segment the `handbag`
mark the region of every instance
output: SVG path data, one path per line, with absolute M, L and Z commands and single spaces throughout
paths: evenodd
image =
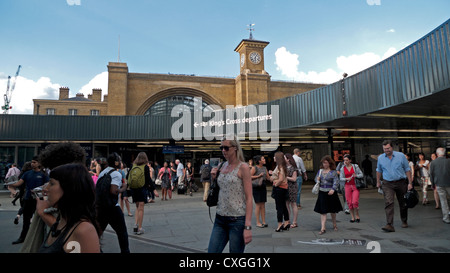
M 404 195 L 405 203 L 407 208 L 414 208 L 417 204 L 419 201 L 419 195 L 417 191 L 413 188 L 411 190 L 407 191 L 408 192 Z
M 365 178 L 361 178 L 355 177 L 355 184 L 357 189 L 366 188 L 366 183 L 364 179 Z M 357 170 L 361 171 L 360 170 L 359 168 L 358 165 L 354 164 L 353 164 L 352 164 L 356 175 Z
M 208 207 L 218 206 L 217 205 L 220 188 L 218 184 L 217 180 L 220 174 L 220 170 L 222 167 L 223 163 L 222 162 L 218 169 L 215 179 L 212 180 L 208 193 L 206 203 Z
M 317 195 L 319 193 L 320 187 L 320 181 L 316 181 L 316 183 L 312 189 L 312 193 Z M 322 169 L 320 169 L 318 177 L 319 176 L 320 178 L 322 171 Z
M 161 185 L 162 184 L 162 180 L 158 178 L 155 180 L 155 184 L 157 185 Z
M 220 174 L 220 170 L 222 167 L 224 163 L 223 161 L 220 165 L 216 174 L 216 176 L 211 182 L 210 189 L 209 187 L 206 203 L 209 209 L 209 216 L 212 223 L 213 223 L 211 216 L 210 210 L 212 206 L 217 206 L 220 188 L 218 184 L 217 180 Z
M 366 188 L 366 184 L 364 179 L 363 178 L 359 178 L 355 177 L 355 184 L 357 189 Z

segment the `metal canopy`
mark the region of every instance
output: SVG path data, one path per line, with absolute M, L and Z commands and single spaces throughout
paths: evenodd
M 450 19 L 424 37 L 387 59 L 359 73 L 332 84 L 301 94 L 256 105 L 254 107 L 267 106 L 268 110 L 267 114 L 271 114 L 271 106 L 277 106 L 279 110 L 279 132 L 281 141 L 305 139 L 324 138 L 324 130 L 332 128 L 335 136 L 345 139 L 347 137 L 365 138 L 369 137 L 380 138 L 384 136 L 397 137 L 450 138 Z M 46 116 L 20 115 L 0 115 L 0 141 L 58 141 L 62 140 L 83 141 L 147 141 L 173 139 L 171 128 L 180 117 L 160 116 Z M 192 138 L 196 128 L 193 121 L 191 125 Z M 271 131 L 272 122 L 269 121 L 267 130 Z M 245 131 L 249 134 L 252 129 L 247 126 Z M 207 117 L 201 121 L 208 121 Z

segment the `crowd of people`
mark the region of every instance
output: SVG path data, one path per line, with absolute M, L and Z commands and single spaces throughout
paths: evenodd
M 8 185 L 14 205 L 19 200 L 20 208 L 13 223 L 17 224 L 22 216 L 22 231 L 13 244 L 23 244 L 20 252 L 74 252 L 71 242 L 77 242 L 77 252 L 101 252 L 100 239 L 107 225 L 111 226 L 115 232 L 122 253 L 129 253 L 128 232 L 124 217 L 126 209 L 128 216 L 135 218 L 134 235 L 144 234 L 143 221 L 145 204 L 155 202 L 155 197 L 161 197 L 161 201 L 172 200 L 172 192 L 176 189 L 178 193 L 192 196 L 196 189 L 194 168 L 189 161 L 186 166 L 178 160 L 171 162 L 167 161 L 161 166 L 148 160 L 145 152 L 139 153 L 129 169 L 116 152 L 107 157 L 93 160 L 89 168 L 85 166 L 86 154 L 79 144 L 66 142 L 48 146 L 19 170 L 16 165 L 8 173 L 6 178 L 17 177 L 16 182 Z M 229 137 L 222 139 L 220 147 L 225 160 L 220 166 L 211 166 L 206 159 L 197 173 L 203 186 L 203 201 L 206 202 L 211 182 L 217 180 L 220 190 L 214 223 L 209 242 L 208 252 L 222 252 L 228 243 L 231 253 L 243 253 L 246 245 L 252 241 L 252 217 L 254 213 L 257 228 L 267 228 L 271 219 L 266 219 L 267 185 L 271 185 L 276 211 L 277 225 L 274 232 L 288 231 L 298 227 L 298 211 L 303 208 L 300 203 L 302 185 L 308 178 L 299 149 L 294 149 L 293 154 L 276 151 L 273 158 L 274 168 L 268 165 L 264 156 L 258 154 L 246 162 L 238 138 Z M 313 178 L 319 188 L 314 209 L 320 216 L 319 236 L 326 232 L 327 213 L 331 215 L 333 230 L 338 231 L 336 213 L 344 211 L 351 215 L 350 223 L 357 223 L 361 221 L 359 209 L 360 188 L 371 185 L 382 190 L 385 204 L 386 224 L 381 230 L 394 233 L 394 204 L 396 196 L 400 209 L 401 228 L 408 228 L 408 210 L 404 197 L 405 193 L 413 188 L 414 178 L 418 182 L 423 194 L 422 205 L 428 205 L 428 189 L 433 189 L 437 209 L 442 208 L 443 222 L 450 223 L 447 195 L 450 195 L 450 159 L 446 159 L 445 148 L 438 148 L 431 161 L 425 159 L 425 155 L 421 153 L 416 164 L 410 161 L 411 155 L 395 151 L 392 141 L 382 142 L 383 152 L 377 159 L 376 178 L 372 175 L 372 165 L 368 156 L 360 165 L 352 163 L 352 155 L 346 154 L 339 165 L 327 154 L 320 159 L 320 168 Z M 135 204 L 134 214 L 130 207 L 130 202 Z M 343 208 L 339 195 L 343 196 L 344 204 Z M 161 187 L 161 196 L 157 190 L 157 186 Z
M 264 157 L 258 155 L 251 159 L 248 164 L 244 163 L 239 142 L 235 140 L 231 142 L 224 137 L 220 147 L 228 164 L 212 170 L 212 179 L 216 178 L 216 172 L 220 174 L 217 178 L 220 189 L 218 208 L 209 243 L 208 252 L 222 252 L 228 242 L 231 252 L 243 252 L 246 244 L 252 241 L 251 226 L 252 203 L 248 202 L 249 188 L 251 184 L 255 208 L 256 227 L 263 228 L 268 226 L 265 214 L 265 207 L 267 192 L 265 180 L 272 185 L 272 196 L 275 200 L 277 223 L 276 232 L 286 231 L 297 227 L 298 211 L 301 207 L 300 202 L 301 187 L 303 179 L 307 179 L 306 171 L 301 160 L 297 160 L 290 154 L 279 151 L 274 154 L 275 170 L 267 169 Z M 320 215 L 320 228 L 318 235 L 326 233 L 326 225 L 327 213 L 331 216 L 334 231 L 338 231 L 336 214 L 344 210 L 338 194 L 338 191 L 344 199 L 346 213 L 351 215 L 350 223 L 360 223 L 359 202 L 361 188 L 366 188 L 370 184 L 384 194 L 386 225 L 381 228 L 384 232 L 394 232 L 394 203 L 396 197 L 400 207 L 401 228 L 408 228 L 408 208 L 405 199 L 405 194 L 413 188 L 413 173 L 418 172 L 420 177 L 419 183 L 424 192 L 424 200 L 423 204 L 427 204 L 426 188 L 430 186 L 437 192 L 436 207 L 442 206 L 443 222 L 450 223 L 449 209 L 447 199 L 450 194 L 450 159 L 446 159 L 444 148 L 437 148 L 435 163 L 423 162 L 423 155 L 415 165 L 411 166 L 405 154 L 395 151 L 392 141 L 387 140 L 382 143 L 383 153 L 377 157 L 376 179 L 373 178 L 372 165 L 368 155 L 362 163 L 362 169 L 356 164 L 352 163 L 352 156 L 348 154 L 343 156 L 343 160 L 338 166 L 330 155 L 324 155 L 320 161 L 320 168 L 314 179 L 319 189 L 314 211 Z M 298 156 L 299 150 L 295 149 L 294 154 Z M 428 174 L 427 178 L 422 178 L 424 173 Z M 425 168 L 429 171 L 424 172 L 421 168 Z

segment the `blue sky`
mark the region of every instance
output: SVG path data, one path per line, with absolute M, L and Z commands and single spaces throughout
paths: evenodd
M 239 56 L 234 50 L 240 41 L 249 37 L 247 26 L 250 22 L 255 24 L 254 38 L 270 42 L 265 51 L 265 66 L 273 80 L 288 80 L 330 83 L 338 80 L 343 71 L 352 74 L 392 54 L 417 40 L 444 22 L 449 19 L 450 0 L 318 0 L 314 1 L 234 0 L 168 0 L 162 1 L 136 0 L 130 1 L 116 0 L 0 0 L 0 7 L 0 89 L 2 94 L 6 89 L 6 76 L 15 74 L 18 65 L 23 65 L 12 97 L 13 113 L 31 113 L 33 98 L 57 98 L 59 86 L 68 86 L 72 96 L 81 91 L 87 95 L 92 88 L 102 88 L 106 94 L 106 77 L 107 63 L 118 59 L 118 40 L 120 35 L 120 61 L 128 63 L 129 72 L 150 73 L 171 73 L 234 77 L 239 74 Z

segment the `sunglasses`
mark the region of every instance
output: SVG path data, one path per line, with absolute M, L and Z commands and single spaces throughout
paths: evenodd
M 222 150 L 229 151 L 230 148 L 235 146 L 221 146 L 219 147 L 221 151 Z

